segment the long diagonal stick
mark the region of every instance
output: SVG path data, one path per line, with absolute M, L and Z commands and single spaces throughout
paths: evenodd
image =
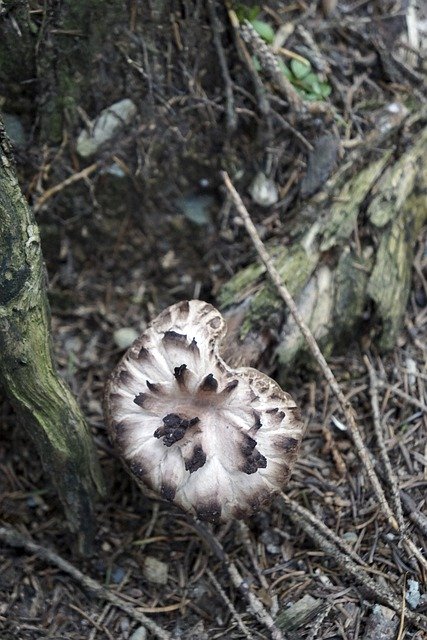
M 221 172 L 226 187 L 253 243 L 255 248 L 280 296 L 284 301 L 298 326 L 332 390 L 336 396 L 338 400 L 347 422 L 358 453 L 383 511 L 390 525 L 395 531 L 399 531 L 398 523 L 388 503 L 377 475 L 374 469 L 370 454 L 364 444 L 361 433 L 356 423 L 353 409 L 350 403 L 345 397 L 337 380 L 322 353 L 311 331 L 304 321 L 292 297 L 273 264 L 271 258 L 262 242 L 243 202 L 226 172 Z

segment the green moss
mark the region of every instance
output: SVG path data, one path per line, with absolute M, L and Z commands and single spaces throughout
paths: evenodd
M 242 339 L 252 330 L 268 320 L 271 314 L 283 308 L 284 303 L 278 295 L 275 289 L 263 276 L 265 269 L 262 265 L 255 263 L 250 265 L 238 273 L 224 286 L 219 295 L 219 305 L 222 310 L 249 298 L 250 300 L 245 319 L 242 325 L 240 335 Z M 318 255 L 314 250 L 308 252 L 300 245 L 295 245 L 290 249 L 281 246 L 269 247 L 270 253 L 282 279 L 289 289 L 292 295 L 299 293 L 307 281 L 317 263 Z
M 20 191 L 10 159 L 10 151 L 0 129 L 0 257 L 0 282 L 6 281 L 8 285 L 0 299 L 0 381 L 36 448 L 43 465 L 50 474 L 63 504 L 72 528 L 80 537 L 80 549 L 87 552 L 93 532 L 93 497 L 97 491 L 102 491 L 102 480 L 99 466 L 89 429 L 70 390 L 58 375 L 52 357 L 52 346 L 50 332 L 50 312 L 46 296 L 44 268 L 37 225 Z
M 322 230 L 323 240 L 320 247 L 322 251 L 326 251 L 336 246 L 345 243 L 354 231 L 356 227 L 361 205 L 378 179 L 387 164 L 392 153 L 392 150 L 382 155 L 380 160 L 370 164 L 367 168 L 357 173 L 355 177 L 343 185 L 338 200 L 332 204 L 331 212 Z
M 357 331 L 357 327 L 361 320 L 366 302 L 366 289 L 368 280 L 368 276 L 372 267 L 372 261 L 368 257 L 358 256 L 351 248 L 346 248 L 340 256 L 335 273 L 335 287 L 333 323 L 334 343 L 338 344 L 345 339 L 351 339 Z
M 255 262 L 242 269 L 222 287 L 218 295 L 218 302 L 219 306 L 222 310 L 226 310 L 227 308 L 244 300 L 246 296 L 250 294 L 250 291 L 259 286 L 261 276 L 265 271 L 265 267 L 262 265 Z

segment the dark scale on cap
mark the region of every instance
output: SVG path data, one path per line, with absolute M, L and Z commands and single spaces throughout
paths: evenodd
M 251 456 L 254 449 L 257 443 L 256 440 L 249 436 L 245 434 L 243 443 L 241 447 L 242 452 L 245 457 L 250 456 Z
M 284 437 L 277 438 L 276 443 L 277 441 L 277 444 L 281 449 L 287 453 L 296 453 L 296 452 L 298 448 L 299 441 L 296 439 L 291 437 L 283 436 Z
M 251 455 L 247 456 L 245 460 L 240 468 L 241 471 L 249 475 L 257 472 L 259 468 L 267 468 L 267 461 L 265 457 L 258 451 L 255 448 L 251 454 Z
M 189 346 L 189 348 L 193 354 L 195 354 L 200 355 L 200 351 L 196 340 L 194 337 Z
M 181 346 L 188 346 L 187 336 L 185 334 L 181 334 L 174 331 L 166 331 L 163 336 L 163 340 Z
M 217 316 L 210 320 L 209 324 L 213 329 L 217 329 L 221 325 L 221 321 L 220 317 Z
M 162 321 L 162 323 L 167 324 L 172 322 L 172 317 L 171 313 L 169 309 L 165 309 L 162 313 L 160 313 L 157 319 Z
M 162 485 L 161 490 L 160 492 L 162 497 L 166 500 L 171 502 L 175 499 L 176 490 L 175 488 L 169 485 Z
M 125 447 L 128 439 L 127 429 L 127 425 L 124 419 L 123 421 L 112 423 L 112 427 L 114 430 L 114 437 L 117 448 L 118 447 L 121 449 Z
M 150 354 L 147 348 L 143 347 L 142 346 L 137 355 L 137 359 L 140 360 L 149 360 L 150 358 Z
M 177 308 L 181 314 L 184 314 L 188 315 L 189 311 L 189 301 L 181 301 L 177 306 Z
M 222 392 L 223 393 L 227 394 L 230 393 L 235 390 L 238 385 L 238 380 L 236 379 L 227 383 Z
M 262 424 L 259 413 L 257 411 L 253 410 L 254 424 L 254 428 L 257 430 L 262 427 Z
M 153 434 L 155 438 L 162 438 L 165 446 L 169 447 L 183 438 L 188 428 L 199 422 L 199 418 L 197 417 L 188 420 L 183 418 L 177 414 L 168 414 L 163 419 L 164 426 L 157 428 Z
M 119 377 L 120 381 L 125 384 L 128 383 L 131 377 L 130 374 L 127 370 L 122 370 L 121 372 L 120 370 Z
M 177 381 L 179 385 L 185 384 L 185 381 L 187 366 L 186 364 L 183 364 L 178 367 L 174 367 L 174 376 Z
M 192 473 L 196 471 L 204 465 L 206 461 L 206 455 L 201 446 L 197 444 L 194 448 L 190 459 L 186 460 L 185 465 L 185 469 Z
M 218 381 L 214 378 L 213 374 L 208 374 L 201 383 L 199 387 L 199 390 L 207 392 L 216 392 L 218 388 Z
M 196 512 L 197 516 L 200 520 L 207 521 L 216 524 L 220 522 L 221 512 L 221 508 L 220 504 L 212 501 L 212 502 L 202 505 L 196 508 Z
M 158 394 L 162 392 L 161 385 L 154 383 L 153 383 L 148 380 L 147 379 L 146 384 L 147 386 L 150 391 L 155 394 Z
M 302 421 L 302 415 L 299 409 L 300 408 L 294 407 L 296 408 L 292 408 L 292 415 L 295 420 L 299 422 Z
M 144 407 L 144 404 L 147 398 L 147 394 L 141 393 L 139 393 L 134 399 L 133 401 L 134 403 L 142 408 Z
M 137 476 L 138 478 L 143 479 L 146 474 L 146 471 L 144 467 L 141 463 L 137 461 L 134 461 L 129 464 L 131 472 Z
M 277 408 L 273 408 L 275 409 L 270 409 L 265 412 L 269 415 L 273 424 L 280 424 L 286 416 L 285 413 Z

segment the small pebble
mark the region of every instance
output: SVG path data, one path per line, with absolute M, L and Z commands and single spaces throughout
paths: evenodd
M 248 190 L 253 200 L 262 207 L 268 207 L 274 204 L 278 201 L 278 191 L 275 183 L 262 172 L 259 172 L 254 179 Z
M 407 585 L 406 600 L 413 610 L 419 606 L 421 598 L 420 590 L 420 586 L 418 581 L 412 579 L 408 579 Z
M 121 567 L 116 567 L 112 570 L 111 575 L 111 579 L 113 583 L 117 584 L 121 583 L 125 576 L 125 570 Z
M 357 542 L 358 538 L 358 536 L 355 532 L 349 531 L 347 532 L 345 532 L 342 537 L 348 543 L 353 543 Z
M 82 157 L 88 157 L 94 155 L 102 145 L 111 140 L 117 133 L 134 120 L 137 112 L 137 106 L 129 99 L 124 99 L 104 109 L 92 123 L 92 127 L 89 132 L 85 129 L 80 132 L 77 141 L 77 153 Z
M 118 348 L 122 350 L 126 349 L 137 339 L 138 335 L 137 331 L 131 327 L 124 327 L 115 331 L 113 335 L 114 341 Z
M 150 556 L 146 556 L 144 560 L 143 569 L 143 574 L 146 579 L 150 582 L 157 584 L 163 585 L 167 584 L 168 576 L 168 564 L 158 560 L 158 559 Z
M 145 628 L 141 626 L 136 629 L 132 634 L 129 639 L 130 640 L 146 640 L 147 636 L 147 632 Z

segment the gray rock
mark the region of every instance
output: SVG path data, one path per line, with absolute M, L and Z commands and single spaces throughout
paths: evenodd
M 3 113 L 2 117 L 5 129 L 8 136 L 14 145 L 19 146 L 24 146 L 26 142 L 26 137 L 24 129 L 20 120 L 17 116 L 13 114 Z
M 146 556 L 144 560 L 143 569 L 143 574 L 146 579 L 150 582 L 156 584 L 163 585 L 167 584 L 168 576 L 168 564 L 165 563 L 152 556 Z
M 136 629 L 132 634 L 129 639 L 130 640 L 146 640 L 147 636 L 147 632 L 145 628 L 141 626 Z
M 274 204 L 278 201 L 278 191 L 275 183 L 262 172 L 259 172 L 254 179 L 248 190 L 253 200 L 262 207 L 268 207 Z
M 114 332 L 113 337 L 114 341 L 118 348 L 122 350 L 126 349 L 135 341 L 138 336 L 138 332 L 134 328 L 130 327 L 124 327 L 119 329 Z
M 81 157 L 88 157 L 94 155 L 102 145 L 109 141 L 122 129 L 132 121 L 137 111 L 136 105 L 129 99 L 124 99 L 107 108 L 102 111 L 96 119 L 91 124 L 91 131 L 85 129 L 80 132 L 77 142 L 77 151 Z

